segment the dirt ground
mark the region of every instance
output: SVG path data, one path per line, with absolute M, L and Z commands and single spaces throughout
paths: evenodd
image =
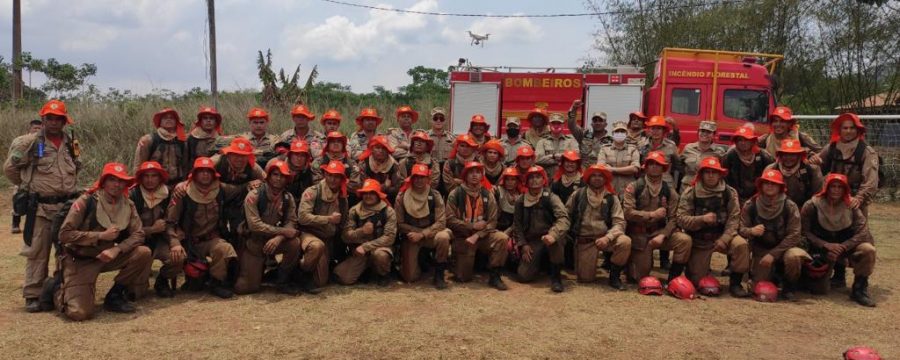
M 370 285 L 347 287 L 331 285 L 322 295 L 283 296 L 270 291 L 223 301 L 206 294 L 179 294 L 173 300 L 150 297 L 139 302 L 139 312 L 128 315 L 100 312 L 94 320 L 83 323 L 68 322 L 55 313 L 28 314 L 24 312 L 21 292 L 24 258 L 17 255 L 22 238 L 9 235 L 9 203 L 0 206 L 0 297 L 0 358 L 128 358 L 161 359 L 178 357 L 232 359 L 288 357 L 293 358 L 535 358 L 686 359 L 838 359 L 849 346 L 864 345 L 876 348 L 886 359 L 900 357 L 900 348 L 895 337 L 900 329 L 900 300 L 898 296 L 900 247 L 893 237 L 900 232 L 900 204 L 873 206 L 871 223 L 877 243 L 878 259 L 870 290 L 879 306 L 871 310 L 849 301 L 846 288 L 821 298 L 801 293 L 796 303 L 762 303 L 726 296 L 705 300 L 684 301 L 669 297 L 640 296 L 634 288 L 618 293 L 601 284 L 581 285 L 569 279 L 565 294 L 551 294 L 545 280 L 528 286 L 506 279 L 511 291 L 499 292 L 485 287 L 483 277 L 470 284 L 451 284 L 450 291 L 438 292 L 423 282 L 414 286 L 396 283 L 384 290 Z M 111 283 L 112 273 L 102 275 L 98 293 L 98 305 Z M 716 269 L 724 260 L 718 256 Z

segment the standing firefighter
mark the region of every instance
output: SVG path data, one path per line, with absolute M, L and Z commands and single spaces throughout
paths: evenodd
M 505 150 L 502 144 L 499 140 L 493 139 L 482 145 L 481 150 L 481 155 L 482 163 L 485 168 L 485 175 L 493 186 L 496 184 L 503 172 L 504 168 Z
M 224 201 L 224 193 L 213 161 L 205 157 L 200 157 L 195 160 L 193 168 L 185 182 L 180 183 L 177 187 L 184 188 L 184 196 L 173 196 L 167 211 L 167 234 L 172 241 L 180 241 L 186 250 L 187 261 L 193 264 L 205 264 L 208 256 L 210 260 L 208 266 L 210 279 L 208 285 L 211 293 L 221 298 L 230 298 L 234 294 L 225 284 L 230 272 L 235 275 L 237 253 L 232 245 L 220 237 L 219 230 Z
M 120 270 L 104 300 L 104 309 L 111 312 L 132 313 L 137 309 L 127 300 L 127 294 L 132 294 L 146 288 L 152 259 L 150 250 L 143 245 L 144 237 L 141 221 L 133 204 L 127 197 L 127 189 L 134 182 L 134 178 L 128 175 L 124 163 L 107 163 L 99 179 L 89 191 L 74 202 L 60 229 L 59 239 L 64 250 L 60 260 L 62 264 L 63 281 L 55 296 L 57 307 L 71 320 L 80 321 L 92 318 L 95 312 L 95 292 L 98 275 L 103 272 Z
M 454 273 L 457 279 L 462 282 L 472 281 L 476 252 L 486 253 L 489 257 L 488 263 L 490 274 L 488 285 L 502 291 L 508 288 L 502 280 L 500 270 L 505 265 L 507 254 L 507 235 L 497 230 L 498 208 L 497 203 L 492 193 L 492 187 L 484 176 L 484 170 L 482 164 L 475 162 L 467 162 L 460 176 L 465 180 L 447 196 L 447 223 L 454 236 L 452 247 L 456 265 Z
M 298 213 L 298 218 L 301 244 L 304 255 L 300 265 L 302 270 L 307 273 L 311 272 L 314 285 L 320 287 L 327 284 L 330 276 L 329 260 L 333 258 L 342 259 L 344 254 L 337 251 L 345 249 L 340 239 L 340 232 L 347 219 L 348 210 L 347 189 L 348 177 L 343 163 L 336 160 L 323 165 L 321 170 L 324 174 L 324 178 L 305 190 L 301 198 Z
M 154 289 L 158 297 L 173 297 L 177 283 L 177 276 L 182 270 L 185 253 L 180 242 L 166 237 L 166 213 L 171 197 L 167 186 L 168 174 L 160 164 L 154 161 L 149 161 L 141 164 L 135 174 L 137 185 L 131 188 L 129 195 L 130 200 L 134 203 L 137 213 L 142 223 L 145 236 L 144 243 L 153 253 L 153 259 L 158 260 L 162 263 L 155 281 Z
M 189 173 L 196 158 L 212 156 L 214 151 L 217 138 L 223 134 L 222 125 L 223 118 L 214 107 L 201 107 L 196 119 L 186 141 L 185 157 L 183 165 L 185 174 Z
M 431 155 L 435 144 L 433 140 L 428 136 L 427 132 L 421 130 L 417 130 L 412 133 L 411 137 L 410 154 L 405 158 L 399 161 L 400 177 L 405 179 L 410 175 L 415 164 L 423 164 L 429 168 L 431 181 L 430 186 L 435 190 L 439 189 L 440 181 L 440 162 Z
M 530 144 L 536 146 L 539 141 L 544 137 L 550 135 L 550 131 L 548 127 L 548 123 L 549 115 L 546 109 L 542 108 L 535 108 L 528 113 L 527 118 L 529 120 L 530 128 L 525 133 L 525 140 Z
M 645 124 L 649 118 L 640 111 L 636 111 L 629 114 L 629 119 L 627 125 L 627 136 L 628 142 L 639 148 L 643 147 L 649 140 L 649 139 L 645 131 L 646 127 Z
M 396 111 L 396 116 L 399 128 L 389 128 L 386 135 L 389 140 L 390 146 L 395 150 L 393 155 L 398 161 L 410 156 L 411 150 L 411 135 L 413 131 L 412 124 L 418 122 L 419 114 L 409 106 L 401 106 Z
M 582 162 L 578 152 L 573 150 L 568 150 L 561 155 L 559 169 L 553 179 L 550 189 L 553 193 L 560 197 L 560 199 L 564 204 L 575 190 L 583 186 L 582 177 Z
M 314 185 L 314 175 L 310 164 L 312 160 L 311 150 L 307 142 L 303 140 L 296 140 L 291 143 L 290 149 L 287 154 L 271 161 L 281 160 L 287 163 L 289 168 L 293 175 L 288 184 L 286 190 L 294 197 L 295 201 L 300 199 L 300 195 L 309 187 Z
M 591 115 L 590 120 L 590 128 L 586 129 L 577 125 L 576 119 L 577 110 L 583 106 L 582 100 L 575 100 L 567 114 L 567 125 L 570 131 L 579 144 L 581 158 L 585 159 L 585 167 L 591 164 L 597 163 L 597 155 L 603 145 L 612 143 L 612 138 L 607 132 L 606 128 L 607 124 L 607 114 L 604 112 L 596 112 Z
M 793 292 L 800 278 L 803 261 L 811 259 L 807 253 L 798 247 L 801 243 L 801 228 L 799 207 L 785 195 L 786 186 L 781 173 L 776 170 L 766 170 L 757 181 L 758 193 L 743 205 L 741 216 L 741 225 L 738 233 L 749 241 L 752 254 L 751 264 L 754 283 L 761 281 L 772 281 L 774 271 L 779 268 L 776 264 L 783 265 L 784 279 L 781 296 L 789 301 L 794 299 Z
M 432 150 L 432 157 L 438 161 L 441 169 L 443 168 L 443 163 L 450 158 L 449 155 L 453 146 L 454 138 L 449 129 L 445 129 L 446 123 L 446 111 L 442 108 L 436 107 L 431 110 L 432 119 L 431 128 L 428 132 L 428 136 L 434 141 L 434 146 Z
M 302 140 L 306 141 L 310 148 L 310 152 L 313 157 L 317 157 L 321 154 L 325 139 L 325 135 L 318 131 L 311 129 L 309 125 L 317 116 L 305 105 L 299 104 L 292 107 L 291 112 L 291 117 L 294 127 L 284 132 L 280 135 L 279 143 L 284 144 L 290 144 L 297 140 Z M 322 122 L 324 127 L 326 123 L 335 121 L 339 124 L 341 119 L 340 114 L 333 110 L 330 110 L 323 115 Z
M 541 264 L 545 256 L 549 259 L 549 273 L 552 292 L 564 292 L 561 276 L 561 271 L 564 261 L 566 235 L 570 225 L 567 209 L 557 195 L 545 190 L 548 184 L 547 175 L 540 166 L 532 166 L 526 174 L 526 185 L 528 190 L 520 197 L 515 206 L 513 229 L 521 255 L 521 261 L 518 267 L 517 274 L 522 282 L 532 282 L 539 272 Z
M 436 189 L 431 187 L 431 168 L 424 164 L 417 164 L 412 167 L 410 175 L 403 183 L 395 204 L 400 242 L 401 256 L 400 274 L 405 282 L 415 282 L 421 275 L 418 262 L 420 248 L 434 248 L 436 263 L 433 280 L 434 287 L 444 290 L 447 286 L 444 277 L 448 262 L 452 233 L 446 226 L 446 220 L 445 207 L 443 199 Z
M 388 201 L 395 199 L 400 186 L 404 179 L 401 174 L 400 167 L 397 162 L 393 157 L 394 150 L 390 145 L 388 139 L 382 135 L 377 135 L 369 141 L 367 148 L 359 157 L 359 170 L 363 180 L 370 179 L 376 180 L 380 185 L 385 193 L 388 197 Z
M 268 133 L 268 127 L 270 122 L 270 118 L 268 112 L 261 108 L 251 108 L 247 114 L 249 131 L 242 134 L 240 136 L 248 139 L 254 150 L 254 155 L 258 164 L 262 167 L 266 166 L 267 162 L 276 156 L 275 145 L 280 141 L 278 135 Z
M 742 126 L 736 130 L 733 136 L 734 147 L 727 152 L 721 162 L 727 170 L 725 177 L 725 182 L 737 191 L 741 205 L 756 193 L 756 187 L 755 180 L 761 176 L 765 168 L 775 161 L 767 151 L 758 148 L 757 139 L 753 132 L 753 128 L 749 126 Z
M 863 213 L 868 217 L 868 207 L 877 192 L 879 184 L 879 158 L 877 153 L 865 140 L 866 128 L 856 114 L 850 113 L 844 113 L 837 117 L 831 124 L 831 141 L 821 152 L 823 174 L 841 173 L 846 176 L 851 190 L 851 207 L 862 209 Z
M 729 290 L 733 297 L 748 297 L 749 293 L 742 286 L 743 275 L 749 270 L 749 246 L 746 240 L 737 233 L 740 223 L 740 214 L 741 206 L 738 202 L 737 191 L 722 180 L 727 171 L 715 157 L 709 157 L 702 160 L 698 173 L 691 186 L 684 190 L 680 197 L 677 213 L 677 225 L 692 237 L 692 245 L 690 257 L 687 268 L 687 275 L 695 285 L 709 273 L 712 254 L 717 251 L 731 256 L 731 268 Z
M 646 123 L 646 131 L 649 135 L 648 140 L 644 145 L 639 147 L 639 151 L 642 160 L 646 158 L 650 151 L 659 151 L 664 154 L 669 165 L 667 171 L 663 175 L 663 179 L 670 184 L 674 184 L 675 179 L 674 174 L 681 171 L 678 155 L 678 145 L 667 137 L 672 131 L 672 127 L 663 116 L 652 116 Z
M 626 185 L 634 181 L 640 171 L 640 154 L 636 146 L 627 141 L 627 129 L 624 122 L 617 122 L 613 124 L 613 142 L 603 146 L 598 154 L 598 163 L 603 165 L 613 174 L 612 185 L 617 193 L 622 193 Z
M 378 127 L 382 123 L 383 119 L 379 117 L 376 109 L 372 108 L 363 108 L 356 119 L 356 123 L 359 130 L 350 135 L 348 146 L 351 155 L 353 159 L 357 159 L 368 147 L 368 143 L 374 136 L 378 135 Z
M 819 164 L 822 160 L 819 154 L 822 148 L 812 137 L 805 133 L 798 130 L 797 119 L 793 118 L 792 111 L 789 107 L 779 106 L 774 109 L 772 113 L 768 116 L 771 126 L 771 133 L 761 135 L 758 140 L 758 146 L 773 155 L 778 149 L 783 140 L 795 140 L 800 142 L 800 146 L 806 150 L 808 155 L 809 161 L 814 164 Z
M 504 148 L 506 156 L 503 160 L 505 166 L 512 166 L 515 162 L 515 158 L 519 149 L 525 146 L 530 146 L 534 145 L 529 143 L 520 135 L 520 119 L 517 117 L 508 117 L 506 123 L 506 136 L 500 140 Z
M 551 178 L 555 176 L 559 164 L 559 160 L 564 152 L 570 150 L 578 151 L 579 147 L 577 142 L 573 136 L 563 133 L 565 119 L 559 114 L 552 114 L 550 118 L 550 135 L 545 137 L 538 141 L 535 148 L 535 152 L 537 156 L 537 165 L 542 166 Z
M 294 295 L 299 293 L 291 278 L 294 271 L 298 266 L 301 249 L 301 242 L 298 236 L 296 204 L 292 195 L 285 190 L 293 174 L 285 161 L 274 160 L 266 168 L 266 183 L 248 193 L 243 203 L 243 210 L 245 214 L 247 231 L 245 243 L 245 249 L 240 258 L 240 273 L 233 290 L 240 295 L 260 291 L 266 256 L 283 255 L 278 270 L 276 284 L 278 291 L 285 294 Z
M 356 166 L 356 162 L 349 158 L 349 154 L 347 150 L 347 138 L 339 132 L 334 131 L 327 134 L 325 149 L 320 156 L 315 158 L 312 164 L 313 177 L 313 181 L 317 182 L 321 180 L 325 177 L 324 167 L 334 161 L 342 163 L 342 167 L 349 182 L 347 185 L 351 191 L 359 187 L 360 179 L 360 175 Z
M 337 110 L 333 109 L 328 109 L 323 115 L 320 121 L 324 131 L 324 135 L 321 135 L 320 144 L 322 148 L 324 148 L 325 138 L 325 134 L 333 132 L 339 132 L 340 124 L 342 120 L 342 116 Z M 312 156 L 318 156 L 318 152 Z
M 654 249 L 661 249 L 661 253 L 674 250 L 675 254 L 668 276 L 669 281 L 683 273 L 689 258 L 691 249 L 691 237 L 677 230 L 676 215 L 679 197 L 673 184 L 665 181 L 663 175 L 670 165 L 664 153 L 657 151 L 649 153 L 643 164 L 644 175 L 634 182 L 626 186 L 623 196 L 624 217 L 627 221 L 626 233 L 631 239 L 631 253 L 629 265 L 629 277 L 633 280 L 639 280 L 649 275 L 653 264 L 652 254 Z
M 458 135 L 455 141 L 453 147 L 447 160 L 444 164 L 442 172 L 443 182 L 448 194 L 458 187 L 460 184 L 464 183 L 463 171 L 466 164 L 470 162 L 477 161 L 477 155 L 476 151 L 478 147 L 478 143 L 468 134 Z
M 389 286 L 391 265 L 393 253 L 392 248 L 397 232 L 397 219 L 394 209 L 389 206 L 386 194 L 382 192 L 379 184 L 376 180 L 367 179 L 357 193 L 362 201 L 350 209 L 341 236 L 343 241 L 351 247 L 351 255 L 335 267 L 334 272 L 338 282 L 344 285 L 353 285 L 366 269 L 373 269 L 378 286 Z
M 8 180 L 19 188 L 14 198 L 14 207 L 16 212 L 25 216 L 23 232 L 24 245 L 20 254 L 26 258 L 23 294 L 28 312 L 37 312 L 42 310 L 39 300 L 43 284 L 48 275 L 48 265 L 53 235 L 50 230 L 53 217 L 62 207 L 65 202 L 76 197 L 77 176 L 80 166 L 78 158 L 80 152 L 77 141 L 70 135 L 64 132 L 64 126 L 74 123 L 67 113 L 65 104 L 58 100 L 51 100 L 45 104 L 39 112 L 44 126 L 42 131 L 21 136 L 14 140 L 4 165 L 4 173 Z M 43 310 L 49 310 L 53 306 L 45 303 Z
M 625 222 L 623 209 L 612 185 L 612 175 L 606 167 L 599 164 L 589 166 L 583 173 L 583 182 L 587 185 L 579 189 L 570 197 L 566 205 L 571 221 L 570 236 L 576 242 L 575 255 L 575 269 L 579 282 L 593 282 L 596 278 L 598 257 L 601 251 L 612 252 L 609 275 L 609 285 L 616 289 L 624 289 L 621 279 L 621 271 L 627 263 L 631 250 L 631 239 L 624 234 Z
M 799 207 L 806 203 L 818 190 L 822 188 L 823 178 L 819 167 L 806 161 L 807 151 L 802 148 L 799 140 L 785 139 L 776 153 L 776 162 L 768 166 L 765 170 L 778 170 L 782 175 L 785 184 L 787 196 Z
M 174 185 L 184 179 L 185 144 L 186 136 L 183 124 L 177 112 L 170 108 L 165 108 L 154 114 L 152 121 L 156 131 L 139 138 L 133 163 L 136 170 L 143 162 L 154 161 L 161 165 L 168 175 L 168 185 Z
M 681 153 L 679 160 L 683 167 L 683 173 L 680 180 L 677 185 L 677 189 L 682 190 L 690 185 L 695 178 L 702 159 L 709 157 L 714 157 L 722 161 L 728 149 L 723 145 L 717 144 L 714 142 L 717 132 L 717 126 L 715 122 L 707 120 L 708 121 L 701 121 L 699 125 L 697 142 L 691 143 L 686 145 Z
M 868 278 L 873 273 L 876 259 L 876 251 L 873 238 L 867 225 L 867 219 L 861 209 L 852 207 L 851 188 L 846 176 L 841 174 L 829 174 L 821 191 L 803 206 L 801 213 L 801 220 L 803 235 L 808 243 L 810 252 L 814 258 L 823 258 L 828 267 L 822 274 L 810 275 L 810 288 L 814 294 L 827 294 L 832 286 L 827 275 L 837 264 L 849 260 L 854 266 L 854 280 L 850 297 L 862 306 L 873 307 L 877 304 L 868 295 Z
M 479 148 L 485 144 L 493 138 L 488 131 L 489 129 L 489 125 L 485 118 L 482 114 L 474 114 L 471 119 L 468 133 L 475 141 L 479 146 Z

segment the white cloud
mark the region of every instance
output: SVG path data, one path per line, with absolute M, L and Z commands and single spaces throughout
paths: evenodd
M 516 42 L 533 43 L 538 42 L 543 36 L 543 30 L 539 25 L 535 24 L 528 18 L 485 18 L 471 23 L 468 29 L 474 33 L 483 35 L 490 34 L 490 41 L 512 43 Z M 465 31 L 457 31 L 461 34 Z M 448 32 L 445 28 L 445 35 Z M 453 34 L 454 31 L 448 31 Z
M 119 31 L 115 27 L 103 26 L 95 24 L 84 24 L 78 33 L 71 32 L 65 33 L 60 41 L 59 47 L 63 50 L 68 51 L 96 51 L 105 48 L 118 37 Z M 88 36 L 84 35 L 91 34 Z
M 282 32 L 283 43 L 291 58 L 297 61 L 312 58 L 322 58 L 338 61 L 347 61 L 352 59 L 378 56 L 394 51 L 405 49 L 411 43 L 415 43 L 422 39 L 420 31 L 429 25 L 426 15 L 412 14 L 404 14 L 386 11 L 370 10 L 365 22 L 357 23 L 342 15 L 329 17 L 322 24 L 313 26 L 305 25 L 287 25 Z M 433 11 L 437 9 L 437 0 L 421 0 L 407 10 L 424 11 Z M 378 7 L 390 7 L 382 4 Z

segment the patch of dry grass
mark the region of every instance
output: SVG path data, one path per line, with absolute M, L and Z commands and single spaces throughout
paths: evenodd
M 900 205 L 876 205 L 871 209 L 873 230 L 878 243 L 878 262 L 870 291 L 879 304 L 875 309 L 863 308 L 849 301 L 846 289 L 821 298 L 799 293 L 799 302 L 767 304 L 727 297 L 682 302 L 671 297 L 645 297 L 635 291 L 615 292 L 600 284 L 580 285 L 568 280 L 565 294 L 551 294 L 545 281 L 528 286 L 507 280 L 512 289 L 503 293 L 485 287 L 483 277 L 470 284 L 451 284 L 450 291 L 438 292 L 423 282 L 416 285 L 393 284 L 388 290 L 370 286 L 331 286 L 320 296 L 283 297 L 271 291 L 224 301 L 205 294 L 180 294 L 174 299 L 149 298 L 138 303 L 140 311 L 132 316 L 100 312 L 94 321 L 73 324 L 52 313 L 30 314 L 24 313 L 21 292 L 23 258 L 16 256 L 21 238 L 8 235 L 8 222 L 0 222 L 0 353 L 5 358 L 172 358 L 176 357 L 231 359 L 288 357 L 293 358 L 538 358 L 687 359 L 838 359 L 844 349 L 861 343 L 876 348 L 886 359 L 900 356 L 895 336 L 900 326 L 900 307 L 897 296 L 900 247 L 891 235 L 900 232 Z M 112 275 L 104 273 L 98 293 L 98 304 L 109 285 Z M 8 205 L 3 204 L 2 212 L 8 215 Z M 717 256 L 717 268 L 724 260 Z

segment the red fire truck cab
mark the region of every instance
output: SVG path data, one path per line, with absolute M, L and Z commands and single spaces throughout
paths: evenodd
M 450 113 L 452 131 L 458 134 L 467 132 L 471 116 L 482 113 L 491 126 L 491 134 L 503 134 L 507 117 L 517 117 L 521 119 L 523 129 L 530 127 L 526 115 L 535 107 L 546 108 L 549 112 L 565 114 L 575 99 L 581 99 L 586 106 L 575 115 L 579 124 L 584 124 L 584 118 L 595 112 L 606 112 L 609 130 L 615 121 L 627 121 L 630 112 L 641 110 L 648 116 L 661 115 L 675 118 L 681 134 L 681 145 L 696 141 L 699 121 L 712 120 L 718 123 L 719 134 L 718 141 L 728 143 L 735 129 L 749 122 L 755 124 L 757 133 L 768 131 L 767 117 L 776 104 L 770 75 L 783 56 L 778 55 L 721 51 L 665 48 L 658 59 L 652 84 L 644 90 L 646 76 L 633 66 L 622 66 L 600 69 L 588 74 L 577 69 L 565 72 L 553 69 L 466 66 L 450 73 L 451 94 Z

